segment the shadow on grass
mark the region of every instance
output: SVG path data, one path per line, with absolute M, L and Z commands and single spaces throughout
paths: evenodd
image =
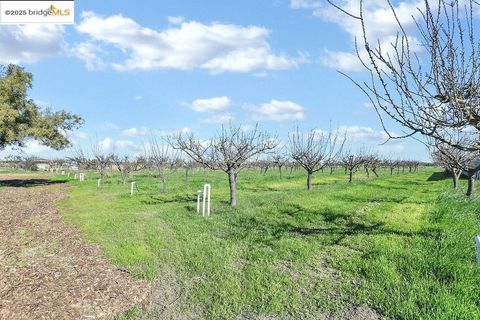
M 9 180 L 0 180 L 0 187 L 32 187 L 46 185 L 50 185 L 64 183 L 67 181 L 63 180 L 58 180 L 54 181 L 47 179 L 13 179 Z
M 194 203 L 196 200 L 196 198 L 185 196 L 151 196 L 150 199 L 140 201 L 144 204 L 148 205 L 152 205 L 170 203 Z
M 451 178 L 444 172 L 435 172 L 426 180 L 429 181 L 439 181 Z
M 237 231 L 231 236 L 242 238 L 250 238 L 255 242 L 264 245 L 274 246 L 276 242 L 286 238 L 297 237 L 312 237 L 319 240 L 323 245 L 339 245 L 346 238 L 361 235 L 369 236 L 388 235 L 413 238 L 411 237 L 434 238 L 438 236 L 439 231 L 435 229 L 422 230 L 418 231 L 408 231 L 400 230 L 388 227 L 382 222 L 371 223 L 353 221 L 349 214 L 335 213 L 327 211 L 316 214 L 324 216 L 325 226 L 314 227 L 288 222 L 277 222 L 254 218 L 243 219 L 236 223 Z

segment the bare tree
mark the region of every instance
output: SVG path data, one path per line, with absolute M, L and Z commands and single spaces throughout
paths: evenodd
M 430 143 L 430 152 L 433 160 L 446 169 L 452 176 L 454 189 L 458 189 L 458 181 L 463 171 L 467 174 L 468 184 L 466 195 L 471 197 L 475 192 L 475 176 L 478 171 L 476 168 L 476 163 L 479 159 L 479 152 L 473 152 L 460 150 L 445 143 L 440 141 L 432 140 Z
M 279 151 L 271 157 L 271 160 L 272 164 L 278 168 L 279 174 L 280 179 L 282 179 L 282 168 L 288 163 L 289 159 L 289 157 L 282 151 L 284 150 L 281 150 Z
M 158 176 L 161 182 L 162 186 L 162 193 L 167 193 L 167 182 L 166 169 L 172 165 L 172 159 L 178 159 L 178 152 L 172 149 L 169 144 L 159 144 L 156 138 L 152 137 L 150 144 L 150 152 L 149 159 L 158 172 Z
M 312 178 L 314 173 L 334 162 L 341 153 L 345 142 L 345 138 L 339 138 L 338 130 L 331 130 L 327 132 L 316 130 L 311 130 L 306 134 L 300 131 L 298 127 L 297 127 L 294 132 L 289 134 L 290 144 L 290 150 L 291 158 L 300 166 L 307 171 L 307 189 L 312 190 Z
M 365 161 L 365 156 L 363 151 L 355 152 L 348 151 L 342 156 L 341 161 L 347 173 L 348 170 L 349 176 L 349 183 L 352 183 L 353 178 L 353 174 L 358 171 L 358 169 L 362 166 Z
M 391 138 L 403 138 L 419 133 L 465 151 L 480 151 L 480 43 L 474 21 L 475 11 L 480 8 L 477 0 L 424 0 L 416 12 L 411 13 L 417 27 L 414 36 L 407 33 L 391 0 L 384 0 L 390 9 L 390 13 L 396 23 L 398 32 L 393 41 L 386 45 L 377 39 L 371 38 L 369 27 L 369 17 L 364 7 L 366 0 L 359 0 L 359 12 L 348 12 L 329 1 L 353 19 L 357 19 L 362 32 L 362 39 L 357 39 L 357 51 L 359 59 L 370 74 L 369 81 L 361 83 L 350 78 L 366 94 L 377 111 L 384 129 Z M 386 127 L 385 116 L 394 120 L 408 130 L 403 136 L 396 136 Z M 458 131 L 464 133 L 462 140 L 456 140 Z
M 72 151 L 71 156 L 67 157 L 69 161 L 77 166 L 78 170 L 83 170 L 81 169 L 87 168 L 91 166 L 90 161 L 88 157 L 80 146 L 76 146 Z
M 112 162 L 112 154 L 106 151 L 104 147 L 101 145 L 102 144 L 98 142 L 93 144 L 91 148 L 92 154 L 92 162 L 94 166 L 99 173 L 102 185 L 103 185 L 105 179 L 107 167 L 108 168 Z
M 272 150 L 278 145 L 277 139 L 264 132 L 259 131 L 257 124 L 253 130 L 247 131 L 242 130 L 242 127 L 230 124 L 227 126 L 222 126 L 221 130 L 211 139 L 207 141 L 203 141 L 195 138 L 193 134 L 178 134 L 170 138 L 170 142 L 173 147 L 184 152 L 195 161 L 212 170 L 222 170 L 228 175 L 230 192 L 230 206 L 236 206 L 237 202 L 237 175 L 248 163 L 248 161 Z
M 388 167 L 390 170 L 390 174 L 393 175 L 394 170 L 399 167 L 399 163 L 400 161 L 396 159 L 390 158 L 388 159 L 386 159 L 382 162 L 384 162 L 384 166 Z
M 132 159 L 126 155 L 122 157 L 114 154 L 112 156 L 112 161 L 121 175 L 122 184 L 125 184 L 129 178 L 131 173 L 141 170 L 145 167 L 147 161 L 146 157 L 142 156 L 138 156 Z

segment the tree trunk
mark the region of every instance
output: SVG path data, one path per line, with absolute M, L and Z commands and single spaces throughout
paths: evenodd
M 372 171 L 375 175 L 376 177 L 380 177 L 379 176 L 376 171 L 376 169 L 372 169 Z
M 458 173 L 454 171 L 452 171 L 453 185 L 453 186 L 455 190 L 458 189 L 458 183 L 461 172 L 459 173 Z
M 349 174 L 349 183 L 352 183 L 353 173 L 353 171 L 350 171 Z
M 279 171 L 280 179 L 282 179 L 282 168 L 283 167 L 279 166 Z
M 166 180 L 165 171 L 163 167 L 161 167 L 159 171 L 159 175 L 162 185 L 162 193 L 166 194 L 167 192 L 167 185 Z
M 307 188 L 308 190 L 312 190 L 312 172 L 307 172 Z
M 475 176 L 473 175 L 469 175 L 468 180 L 468 186 L 466 195 L 469 196 L 473 196 L 475 192 Z
M 237 174 L 233 171 L 229 171 L 231 172 L 228 172 L 229 179 L 230 197 L 230 204 L 232 207 L 236 206 L 237 202 L 237 193 L 236 184 Z

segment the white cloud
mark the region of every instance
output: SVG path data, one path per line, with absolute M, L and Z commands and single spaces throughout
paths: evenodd
M 120 151 L 123 153 L 127 153 L 138 152 L 142 150 L 143 146 L 139 144 L 129 140 L 115 140 L 109 137 L 107 137 L 97 142 L 97 144 L 100 148 L 102 152 L 111 152 L 116 151 L 114 152 Z
M 30 140 L 25 143 L 25 147 L 21 148 L 15 147 L 10 146 L 2 150 L 2 158 L 12 155 L 18 155 L 22 156 L 46 158 L 50 159 L 63 157 L 65 156 L 64 151 L 58 151 L 45 146 L 38 142 L 34 140 Z
M 359 151 L 363 149 L 374 152 L 377 152 L 384 155 L 388 155 L 396 153 L 402 153 L 406 148 L 406 140 L 389 140 L 388 134 L 382 130 L 377 130 L 370 127 L 357 125 L 349 126 L 342 125 L 335 129 L 335 133 L 337 133 L 339 139 L 346 138 L 345 145 L 345 149 L 350 149 Z M 315 129 L 321 134 L 328 134 L 328 132 L 321 129 Z
M 145 127 L 135 128 L 137 127 L 131 127 L 133 128 L 126 129 L 122 131 L 122 135 L 129 137 L 134 137 L 155 136 L 166 136 L 178 133 L 184 133 L 191 132 L 191 129 L 187 127 L 182 128 L 175 130 L 167 131 L 169 130 L 161 130 L 153 129 Z
M 203 119 L 204 122 L 209 123 L 222 124 L 227 123 L 233 120 L 234 119 L 232 115 L 228 113 L 224 113 L 226 114 L 215 114 L 209 117 L 210 118 Z
M 356 53 L 347 52 L 339 51 L 333 51 L 325 50 L 325 54 L 321 59 L 322 64 L 326 66 L 333 67 L 343 71 L 360 71 L 364 70 L 364 66 L 361 63 Z
M 222 112 L 230 108 L 231 104 L 230 100 L 226 95 L 221 97 L 217 97 L 206 99 L 197 99 L 193 101 L 190 105 L 192 110 L 199 112 L 206 112 L 213 113 Z
M 365 27 L 367 31 L 367 37 L 370 43 L 375 45 L 379 42 L 385 54 L 394 50 L 391 45 L 395 40 L 395 36 L 400 30 L 391 9 L 386 1 L 367 0 L 363 2 L 363 14 L 365 21 Z M 318 2 L 302 0 L 291 0 L 290 7 L 294 9 L 306 9 L 311 10 L 313 15 L 336 24 L 340 28 L 350 36 L 351 42 L 351 47 L 354 48 L 355 39 L 362 41 L 363 37 L 362 30 L 359 20 L 353 18 L 342 12 L 328 3 L 321 4 Z M 413 17 L 419 18 L 420 14 L 417 9 L 424 7 L 424 2 L 420 0 L 406 0 L 394 3 L 394 8 L 398 18 L 402 26 L 409 36 L 412 52 L 420 52 L 422 48 L 418 45 L 419 41 L 414 37 L 414 30 L 416 27 Z M 363 67 L 360 62 L 354 49 L 350 52 L 344 51 L 332 51 L 326 50 L 321 60 L 324 65 L 344 71 L 362 71 Z M 334 2 L 344 10 L 354 15 L 359 16 L 359 0 L 339 0 Z M 367 56 L 365 51 L 360 42 L 359 47 L 360 58 L 366 60 Z
M 165 68 L 170 68 L 184 70 L 199 69 L 205 69 L 213 73 L 224 72 L 248 72 L 256 70 L 278 70 L 294 68 L 303 61 L 290 58 L 282 54 L 273 53 L 267 40 L 270 34 L 270 30 L 256 26 L 243 26 L 218 23 L 204 24 L 196 21 L 184 22 L 161 31 L 143 27 L 130 18 L 119 15 L 103 17 L 91 12 L 83 12 L 81 22 L 76 26 L 79 32 L 89 35 L 92 40 L 116 47 L 126 56 L 124 61 L 111 64 L 114 69 L 125 71 L 130 70 L 147 70 Z
M 383 154 L 396 154 L 401 153 L 406 150 L 405 143 L 403 142 L 397 142 L 393 143 L 388 143 L 384 145 L 381 145 L 377 147 L 378 151 Z
M 122 149 L 129 149 L 134 150 L 138 149 L 139 145 L 129 140 L 116 140 L 114 144 L 115 148 Z
M 258 121 L 282 121 L 303 120 L 305 116 L 305 109 L 300 105 L 290 101 L 284 101 L 272 100 L 268 103 L 265 103 L 259 106 L 246 106 L 246 108 L 252 111 L 252 119 Z
M 27 63 L 34 63 L 44 58 L 47 58 L 64 52 L 66 45 L 64 38 L 64 30 L 62 26 L 41 24 L 29 24 L 27 25 L 6 25 L 0 26 L 0 59 L 0 63 L 14 63 L 18 64 Z
M 97 144 L 102 151 L 107 151 L 111 150 L 111 149 L 113 145 L 113 141 L 111 138 L 107 137 L 97 142 Z
M 168 19 L 169 23 L 174 24 L 181 24 L 184 20 L 184 18 L 180 16 L 169 16 Z
M 106 129 L 111 130 L 118 130 L 119 128 L 120 127 L 116 124 L 111 122 L 106 122 L 108 123 L 104 123 L 106 124 L 104 125 Z
M 373 129 L 369 127 L 359 126 L 341 126 L 337 129 L 341 136 L 345 135 L 348 142 L 361 143 L 380 144 L 388 140 L 388 135 L 383 130 L 379 131 Z
M 88 70 L 98 70 L 106 68 L 106 63 L 99 57 L 99 53 L 104 52 L 99 46 L 91 42 L 83 42 L 74 46 L 71 50 L 72 54 L 76 57 L 84 61 L 85 65 Z
M 295 9 L 315 9 L 321 7 L 321 3 L 317 1 L 307 0 L 290 0 L 290 8 Z
M 133 128 L 126 129 L 122 131 L 123 136 L 136 137 L 146 136 L 152 130 L 144 127 L 140 128 L 133 127 Z
M 138 95 L 134 97 L 134 100 L 141 101 L 139 100 L 143 100 L 143 96 L 139 95 Z
M 72 134 L 72 138 L 78 140 L 86 140 L 88 138 L 88 134 L 84 132 L 78 131 L 74 131 Z

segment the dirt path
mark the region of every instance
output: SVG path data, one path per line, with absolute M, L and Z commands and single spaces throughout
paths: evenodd
M 56 184 L 49 185 L 44 176 L 8 175 L 0 175 L 0 184 L 5 186 L 0 189 L 0 319 L 109 319 L 145 300 L 150 290 L 146 282 L 133 279 L 127 272 L 119 270 L 106 260 L 97 246 L 84 243 L 79 233 L 75 228 L 64 223 L 55 206 L 55 201 L 63 198 L 66 185 Z

